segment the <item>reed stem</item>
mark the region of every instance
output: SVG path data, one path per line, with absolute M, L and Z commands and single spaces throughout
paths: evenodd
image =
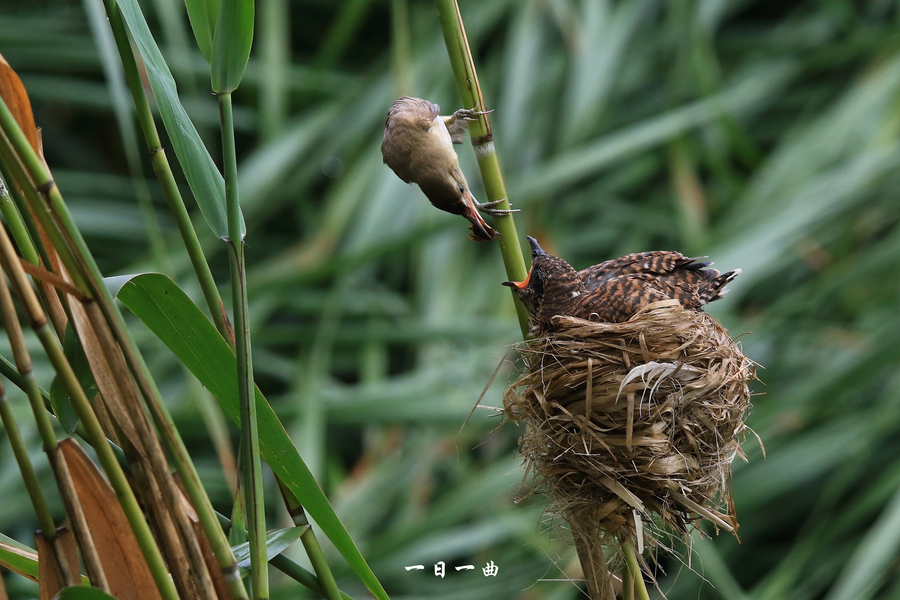
M 52 540 L 56 533 L 56 527 L 45 498 L 42 491 L 19 429 L 8 401 L 4 387 L 0 383 L 0 418 L 11 446 L 26 488 L 37 518 L 43 537 L 48 540 Z
M 635 594 L 638 600 L 649 600 L 649 594 L 645 584 L 640 566 L 638 564 L 633 545 L 629 540 L 621 540 L 621 546 L 625 555 L 626 567 L 626 575 L 632 579 L 635 587 Z M 624 577 L 623 579 L 623 587 L 626 583 Z
M 268 598 L 268 565 L 266 555 L 264 495 L 263 490 L 251 348 L 244 249 L 238 191 L 236 153 L 234 139 L 234 129 L 231 92 L 218 93 L 222 128 L 223 153 L 226 205 L 228 223 L 233 305 L 235 332 L 235 339 L 241 424 L 241 450 L 240 466 L 245 511 L 248 527 L 251 562 L 251 584 L 254 598 Z
M 458 5 L 456 0 L 434 0 L 459 93 L 465 107 L 486 110 L 485 104 Z M 469 123 L 469 132 L 489 202 L 501 201 L 496 208 L 506 210 L 511 209 L 494 143 L 488 115 L 483 114 Z M 527 272 L 513 216 L 509 215 L 493 217 L 493 226 L 499 233 L 499 244 L 508 279 L 520 282 L 526 278 Z M 523 338 L 528 336 L 529 326 L 527 311 L 511 289 Z
M 473 107 L 483 112 L 486 108 L 457 0 L 435 0 L 440 22 L 450 61 L 459 92 L 465 107 Z M 489 201 L 502 200 L 497 208 L 504 209 L 510 208 L 490 125 L 488 114 L 483 114 L 469 124 L 469 131 Z M 500 234 L 500 247 L 509 280 L 523 281 L 527 273 L 512 214 L 494 218 L 493 225 Z M 511 289 L 523 337 L 528 337 L 529 326 L 527 311 Z M 628 566 L 635 581 L 640 599 L 647 594 L 637 562 L 633 560 Z M 634 560 L 633 550 L 626 544 L 631 555 Z
M 284 500 L 294 525 L 299 527 L 307 526 L 306 530 L 301 534 L 301 541 L 317 577 L 317 584 L 320 588 L 319 593 L 327 600 L 342 600 L 342 594 L 339 589 L 319 543 L 301 505 L 285 485 L 280 480 L 278 483 Z
M 219 292 L 170 166 L 163 148 L 143 85 L 139 69 L 127 33 L 127 27 L 115 0 L 105 0 L 107 14 L 123 64 L 127 83 L 135 103 L 136 114 L 142 130 L 153 167 L 176 223 L 216 328 L 223 337 L 233 346 L 234 342 L 233 337 Z
M 4 228 L 0 227 L 0 260 L 27 313 L 33 329 L 64 386 L 106 473 L 123 509 L 162 597 L 166 600 L 178 600 L 178 595 L 158 547 L 130 485 L 109 444 L 95 413 L 63 351 L 62 347 L 53 330 L 49 325 L 42 308 L 22 268 L 18 257 Z M 5 109 L 6 105 L 0 101 L 0 109 Z M 0 110 L 0 121 L 4 111 Z
M 2 214 L 4 222 L 9 229 L 22 257 L 29 262 L 34 265 L 40 264 L 40 258 L 22 216 L 12 198 L 10 192 L 7 188 L 2 179 L 0 179 L 0 214 Z

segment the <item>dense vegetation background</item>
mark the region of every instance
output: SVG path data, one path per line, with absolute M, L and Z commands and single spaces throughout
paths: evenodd
M 518 227 L 580 268 L 628 252 L 662 248 L 711 257 L 721 269 L 743 268 L 728 297 L 711 308 L 761 366 L 750 424 L 765 442 L 767 460 L 751 436 L 744 445 L 750 463 L 736 462 L 733 487 L 742 543 L 725 534 L 677 550 L 682 559 L 661 558 L 660 586 L 670 600 L 900 597 L 897 552 L 900 541 L 900 276 L 900 25 L 896 3 L 885 0 L 788 2 L 736 0 L 463 0 L 461 4 L 492 123 Z M 514 453 L 519 432 L 491 409 L 479 409 L 460 435 L 459 428 L 518 332 L 498 248 L 469 242 L 464 220 L 433 210 L 417 188 L 403 184 L 382 164 L 379 148 L 385 110 L 401 92 L 429 98 L 450 112 L 459 105 L 433 5 L 420 0 L 260 1 L 254 55 L 236 99 L 242 201 L 247 222 L 251 312 L 257 378 L 392 599 L 575 599 L 576 560 L 562 529 L 543 516 L 540 497 L 513 503 L 524 474 Z M 85 10 L 93 1 L 0 2 L 0 50 L 30 91 L 49 164 L 106 275 L 165 270 L 190 292 L 198 290 L 145 158 L 136 183 L 127 156 L 141 146 L 123 139 L 104 69 L 107 50 L 98 44 Z M 230 507 L 229 487 L 209 436 L 218 420 L 204 409 L 203 391 L 152 336 L 142 335 L 145 351 L 219 508 Z M 180 86 L 181 97 L 216 157 L 218 108 L 205 84 L 209 67 L 198 53 L 178 0 L 145 0 L 142 5 Z M 0 445 L 0 531 L 31 543 L 35 525 L 8 444 Z M 219 283 L 227 283 L 227 257 L 197 215 Z M 288 523 L 270 477 L 270 527 Z M 460 150 L 465 171 L 479 197 L 477 169 L 469 145 Z M 14 598 L 34 597 L 36 587 L 10 576 L 6 583 Z M 499 407 L 508 368 L 486 393 L 482 404 Z M 54 488 L 35 433 L 27 429 L 48 492 Z M 347 572 L 341 588 L 358 598 L 366 596 Z M 29 423 L 24 398 L 12 392 L 22 423 Z M 496 578 L 480 573 L 489 560 L 500 568 Z M 434 577 L 432 564 L 447 563 L 447 578 Z M 477 565 L 457 574 L 452 565 Z

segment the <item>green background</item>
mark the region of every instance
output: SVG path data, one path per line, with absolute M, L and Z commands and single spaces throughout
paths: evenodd
M 724 270 L 743 268 L 728 297 L 710 308 L 761 366 L 749 424 L 766 444 L 766 460 L 752 434 L 743 446 L 750 463 L 736 461 L 733 483 L 741 544 L 725 533 L 658 559 L 657 577 L 668 599 L 900 598 L 897 559 L 900 540 L 900 377 L 900 208 L 900 24 L 896 2 L 864 2 L 473 0 L 461 4 L 492 126 L 518 228 L 580 268 L 629 252 L 665 248 L 708 257 Z M 460 426 L 519 332 L 497 247 L 469 242 L 465 220 L 434 210 L 415 186 L 406 186 L 382 164 L 379 147 L 386 108 L 402 92 L 427 98 L 451 113 L 459 104 L 433 4 L 416 0 L 265 1 L 257 5 L 257 32 L 247 72 L 235 96 L 242 201 L 247 227 L 251 322 L 257 379 L 376 574 L 394 599 L 572 600 L 580 594 L 565 578 L 577 571 L 564 529 L 545 513 L 540 496 L 514 503 L 524 473 L 514 451 L 519 431 L 491 409 L 478 409 L 461 434 Z M 141 208 L 103 68 L 104 51 L 93 35 L 83 4 L 76 1 L 0 2 L 0 52 L 21 76 L 32 98 L 52 172 L 106 275 L 163 270 L 203 304 L 141 144 L 128 145 L 141 156 L 150 203 Z M 218 108 L 209 88 L 209 67 L 197 48 L 178 0 L 145 0 L 141 4 L 179 86 L 183 104 L 219 162 Z M 161 344 L 136 323 L 135 332 L 219 510 L 229 509 L 228 489 L 196 401 L 202 391 Z M 0 531 L 32 544 L 33 517 L 8 444 L 0 444 Z M 9 390 L 46 491 L 62 513 L 23 394 Z M 207 227 L 184 187 L 222 292 L 229 278 L 225 248 Z M 476 198 L 484 197 L 470 146 L 458 148 Z M 367 595 L 333 552 L 341 588 L 358 599 Z M 269 526 L 289 524 L 269 476 Z M 504 367 L 481 403 L 498 408 L 510 370 Z M 34 597 L 36 587 L 17 577 L 5 577 L 12 598 Z M 298 598 L 296 586 L 274 576 L 273 598 Z M 43 386 L 49 387 L 50 367 L 37 364 Z M 438 560 L 449 566 L 444 580 L 432 574 Z M 495 578 L 480 572 L 489 560 L 500 568 Z

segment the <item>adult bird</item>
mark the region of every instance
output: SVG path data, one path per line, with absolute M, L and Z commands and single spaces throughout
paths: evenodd
M 518 211 L 492 208 L 503 200 L 480 204 L 472 195 L 452 144 L 462 142 L 469 121 L 486 112 L 466 109 L 461 109 L 448 116 L 439 116 L 439 106 L 423 99 L 405 96 L 398 99 L 391 107 L 386 118 L 382 149 L 383 160 L 405 183 L 416 183 L 432 204 L 438 209 L 465 217 L 471 224 L 472 238 L 477 241 L 488 241 L 499 234 L 482 219 L 479 210 L 496 217 Z
M 527 236 L 532 252 L 532 268 L 523 282 L 504 282 L 505 285 L 513 287 L 528 311 L 533 333 L 540 333 L 550 329 L 552 316 L 562 315 L 607 322 L 624 322 L 648 304 L 661 300 L 676 299 L 688 310 L 701 310 L 706 303 L 719 299 L 727 291 L 723 287 L 740 273 L 739 269 L 720 275 L 717 270 L 705 268 L 712 264 L 687 257 L 677 252 L 657 251 L 632 254 L 598 264 L 577 272 L 564 260 L 546 253 L 532 236 Z

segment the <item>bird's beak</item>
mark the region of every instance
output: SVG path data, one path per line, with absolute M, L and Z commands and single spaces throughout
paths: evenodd
M 502 285 L 516 288 L 520 290 L 524 290 L 528 287 L 532 273 L 533 265 L 524 280 L 520 282 L 508 281 L 502 283 Z
M 463 215 L 471 223 L 472 239 L 476 241 L 489 241 L 498 235 L 496 231 L 485 222 L 478 211 L 475 205 L 475 198 L 467 189 L 463 198 L 467 209 Z
M 526 236 L 527 239 L 531 247 L 533 257 L 547 254 L 541 247 L 538 243 L 536 239 L 531 236 Z

